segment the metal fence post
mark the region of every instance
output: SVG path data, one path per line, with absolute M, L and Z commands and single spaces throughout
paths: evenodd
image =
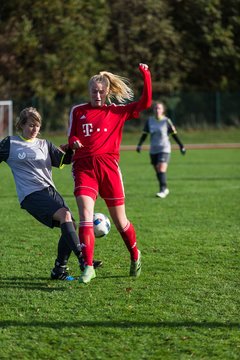
M 216 102 L 215 100 L 216 112 L 216 127 L 221 127 L 221 103 L 220 92 L 217 91 L 215 95 L 215 98 Z

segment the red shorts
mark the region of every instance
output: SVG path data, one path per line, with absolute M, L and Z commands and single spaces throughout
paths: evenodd
M 73 174 L 75 186 L 74 193 L 75 196 L 86 195 L 90 197 L 95 201 L 99 193 L 109 207 L 114 206 L 123 205 L 125 201 L 124 187 L 123 185 L 121 171 L 117 161 L 111 154 L 102 154 L 87 158 L 81 158 L 73 163 Z

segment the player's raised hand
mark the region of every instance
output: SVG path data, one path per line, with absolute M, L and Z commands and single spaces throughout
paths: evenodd
M 148 70 L 148 65 L 143 63 L 139 63 L 139 70 L 141 71 L 143 71 L 146 70 L 144 71 Z

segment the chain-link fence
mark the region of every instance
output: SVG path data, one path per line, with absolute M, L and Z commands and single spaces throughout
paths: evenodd
M 238 92 L 188 92 L 181 92 L 172 94 L 167 96 L 165 95 L 157 96 L 153 94 L 153 101 L 164 101 L 167 107 L 167 114 L 178 127 L 186 128 L 199 129 L 209 127 L 220 127 L 231 126 L 240 127 L 240 91 Z M 89 99 L 80 98 L 78 99 L 55 99 L 54 103 L 50 104 L 46 104 L 41 99 L 33 98 L 21 104 L 13 101 L 15 118 L 23 108 L 27 106 L 34 106 L 39 110 L 43 117 L 43 129 L 49 131 L 56 131 L 67 130 L 69 113 L 72 106 L 89 101 Z M 152 108 L 141 114 L 141 118 L 126 123 L 125 130 L 132 130 L 142 128 L 144 121 L 152 111 Z
M 240 126 L 240 93 L 220 92 L 212 93 L 180 93 L 168 98 L 166 102 L 168 106 L 170 116 L 177 125 L 184 127 L 200 128 L 208 126 L 216 127 L 227 126 Z

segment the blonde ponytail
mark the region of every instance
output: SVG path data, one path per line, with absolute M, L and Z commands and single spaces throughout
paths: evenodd
M 133 91 L 128 84 L 129 84 L 129 82 L 127 78 L 116 75 L 106 71 L 101 71 L 98 75 L 94 75 L 90 80 L 89 82 L 89 86 L 90 88 L 93 82 L 97 82 L 104 83 L 106 86 L 108 91 L 107 98 L 110 103 L 113 98 L 116 98 L 119 103 L 123 103 L 127 100 L 132 100 L 134 96 Z

